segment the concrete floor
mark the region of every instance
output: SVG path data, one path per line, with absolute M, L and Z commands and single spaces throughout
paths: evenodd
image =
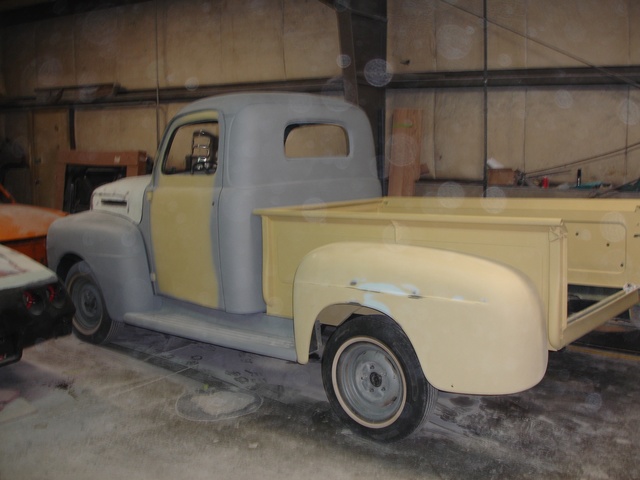
M 442 394 L 429 422 L 415 436 L 397 443 L 382 445 L 363 440 L 347 431 L 331 413 L 321 385 L 319 362 L 303 366 L 127 327 L 112 345 L 98 347 L 82 343 L 73 336 L 49 341 L 27 350 L 21 362 L 0 369 L 0 479 L 191 479 L 420 479 L 512 479 L 516 478 L 573 479 L 640 479 L 638 448 L 640 444 L 640 357 L 594 353 L 575 346 L 551 355 L 548 374 L 538 386 L 521 394 L 499 397 L 476 397 Z

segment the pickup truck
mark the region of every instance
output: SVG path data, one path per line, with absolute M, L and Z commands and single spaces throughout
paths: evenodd
M 91 210 L 56 220 L 48 232 L 49 265 L 64 281 L 77 310 L 72 324 L 77 337 L 97 344 L 109 341 L 126 324 L 304 364 L 321 356 L 323 385 L 336 415 L 361 435 L 385 442 L 404 438 L 419 427 L 436 405 L 438 391 L 490 395 L 515 393 L 536 385 L 545 374 L 549 350 L 558 350 L 638 302 L 640 222 L 637 200 L 509 200 L 497 198 L 382 198 L 370 123 L 361 109 L 335 97 L 290 93 L 246 93 L 207 98 L 184 107 L 169 124 L 161 141 L 152 175 L 123 179 L 95 190 Z

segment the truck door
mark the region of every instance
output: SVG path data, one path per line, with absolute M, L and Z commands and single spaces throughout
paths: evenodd
M 218 250 L 215 240 L 217 233 L 217 201 L 220 191 L 217 169 L 219 122 L 211 120 L 211 112 L 207 112 L 207 120 L 202 120 L 203 114 L 197 114 L 181 119 L 180 123 L 165 138 L 159 152 L 158 165 L 154 172 L 154 186 L 150 200 L 150 221 L 156 288 L 159 294 L 211 308 L 224 308 L 219 283 L 219 265 Z

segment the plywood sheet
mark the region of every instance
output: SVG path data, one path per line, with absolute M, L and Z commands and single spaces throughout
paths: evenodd
M 391 151 L 389 177 L 389 187 L 388 192 L 390 196 L 412 196 L 415 192 L 415 183 L 420 175 L 420 155 L 422 139 L 422 111 L 417 109 L 403 109 L 394 109 L 391 142 Z

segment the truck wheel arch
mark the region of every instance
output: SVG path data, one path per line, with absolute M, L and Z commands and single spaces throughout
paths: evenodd
M 413 346 L 426 379 L 439 390 L 469 394 L 511 394 L 530 388 L 541 380 L 546 370 L 548 355 L 548 344 L 545 314 L 540 296 L 530 279 L 511 267 L 480 257 L 434 248 L 381 243 L 341 242 L 326 245 L 313 250 L 300 263 L 294 279 L 293 312 L 297 356 L 300 363 L 308 362 L 309 343 L 316 323 L 338 326 L 352 315 L 360 312 L 384 315 L 399 325 Z
M 64 282 L 66 279 L 69 272 L 74 265 L 85 260 L 80 256 L 73 254 L 69 253 L 66 254 L 60 259 L 56 268 L 56 273 L 60 279 Z
M 129 219 L 101 211 L 86 211 L 62 218 L 52 224 L 49 230 L 47 241 L 50 266 L 64 281 L 73 265 L 80 261 L 84 261 L 93 273 L 105 299 L 109 314 L 114 321 L 123 321 L 125 312 L 147 310 L 156 306 L 151 278 L 146 246 L 140 228 Z

